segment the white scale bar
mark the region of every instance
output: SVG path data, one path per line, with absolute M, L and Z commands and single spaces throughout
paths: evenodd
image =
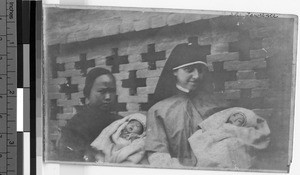
M 18 93 L 17 98 L 17 132 L 23 132 L 24 130 L 23 125 L 24 127 L 23 117 L 24 119 L 23 112 L 23 88 L 17 88 L 17 95 Z
M 23 175 L 30 175 L 30 133 L 28 132 L 24 132 L 23 135 Z

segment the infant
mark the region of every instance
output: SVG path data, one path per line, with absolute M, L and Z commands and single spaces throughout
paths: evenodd
M 236 126 L 242 127 L 245 126 L 246 122 L 247 124 L 247 120 L 245 114 L 241 112 L 238 112 L 231 114 L 228 119 L 226 123 L 228 123 L 232 124 Z
M 142 114 L 137 113 L 126 117 L 127 118 L 122 125 L 118 128 L 114 134 L 112 134 L 112 139 L 115 144 L 115 149 L 117 150 L 129 145 L 135 140 L 145 137 L 146 121 L 146 116 Z
M 197 160 L 197 167 L 213 167 L 239 169 L 247 169 L 251 167 L 256 156 L 256 150 L 260 150 L 265 149 L 268 145 L 270 140 L 269 139 L 270 131 L 266 121 L 249 109 L 237 107 L 224 109 L 218 108 L 210 110 L 207 115 L 207 118 L 199 124 L 200 130 L 197 131 L 188 139 L 192 150 Z
M 143 124 L 139 121 L 135 119 L 131 119 L 133 120 L 130 120 L 123 130 L 121 132 L 120 137 L 124 139 L 129 140 L 132 142 L 134 140 L 138 138 L 143 134 L 144 130 Z

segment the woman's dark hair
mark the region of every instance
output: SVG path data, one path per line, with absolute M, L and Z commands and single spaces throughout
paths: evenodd
M 194 44 L 188 43 L 183 43 L 185 44 L 180 44 L 175 47 L 172 51 L 168 59 L 162 72 L 156 87 L 153 100 L 151 104 L 151 106 L 156 103 L 162 100 L 172 96 L 176 94 L 177 91 L 176 86 L 176 82 L 177 82 L 176 78 L 173 73 L 175 71 L 172 69 L 182 65 L 199 61 L 206 63 L 207 63 L 206 56 L 206 55 L 210 54 L 210 47 L 208 46 L 202 46 Z M 202 84 L 205 84 L 199 89 L 205 90 L 209 90 L 213 89 L 212 81 L 212 77 L 210 73 L 207 70 L 207 72 L 204 76 Z
M 102 75 L 111 75 L 114 79 L 115 82 L 115 79 L 111 72 L 108 70 L 103 68 L 97 67 L 89 71 L 86 77 L 85 82 L 85 86 L 83 90 L 83 95 L 84 93 L 85 98 L 89 98 L 91 89 L 93 86 L 95 79 Z

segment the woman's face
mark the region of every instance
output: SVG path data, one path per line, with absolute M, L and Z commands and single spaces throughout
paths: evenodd
M 110 110 L 111 107 L 114 103 L 116 99 L 116 86 L 114 78 L 110 75 L 107 74 L 103 75 L 102 75 L 96 78 L 90 92 L 89 101 L 89 105 L 96 107 L 98 107 L 103 110 Z
M 180 68 L 174 71 L 174 74 L 177 78 L 177 85 L 178 85 L 190 91 L 192 91 L 196 89 L 196 88 L 203 78 L 205 72 L 205 68 L 204 66 L 199 64 L 194 64 L 196 65 L 185 66 L 187 67 Z

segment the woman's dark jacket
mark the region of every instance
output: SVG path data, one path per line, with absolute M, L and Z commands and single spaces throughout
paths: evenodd
M 86 106 L 75 115 L 66 125 L 62 130 L 61 136 L 57 144 L 58 152 L 58 159 L 62 161 L 89 161 L 91 160 L 85 160 L 83 156 L 90 154 L 94 150 L 89 146 L 94 140 L 101 132 L 103 129 L 116 120 L 121 119 L 121 116 L 112 113 L 108 111 L 105 111 Z

